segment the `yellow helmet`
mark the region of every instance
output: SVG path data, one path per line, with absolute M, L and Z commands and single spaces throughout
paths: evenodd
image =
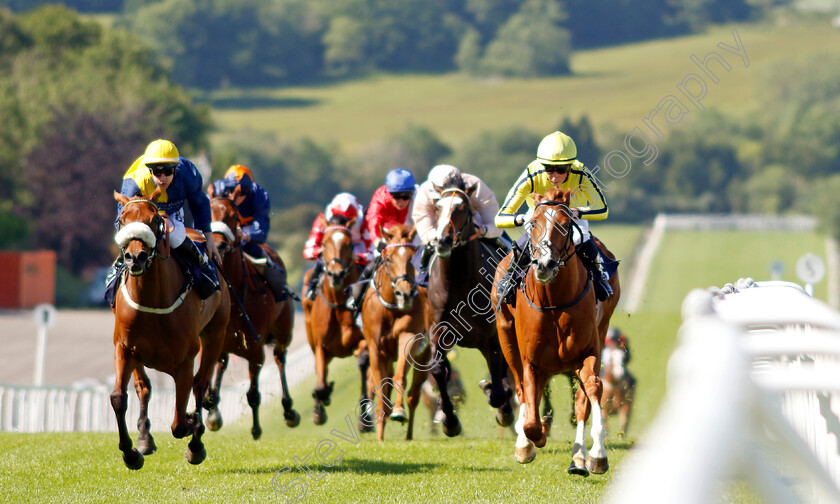
M 577 150 L 574 142 L 570 136 L 558 131 L 556 131 L 543 138 L 538 147 L 537 152 L 537 158 L 540 163 L 545 164 L 566 164 L 575 160 L 577 155 Z
M 143 164 L 160 163 L 178 163 L 180 160 L 179 151 L 171 141 L 159 139 L 150 143 L 146 149 L 143 158 Z

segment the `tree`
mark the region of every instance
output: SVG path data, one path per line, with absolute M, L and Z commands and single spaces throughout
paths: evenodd
M 507 129 L 481 132 L 474 138 L 465 143 L 457 152 L 453 160 L 453 164 L 462 170 L 480 177 L 495 192 L 500 204 L 517 178 L 528 164 L 535 159 L 537 147 L 542 137 L 539 133 L 516 127 Z

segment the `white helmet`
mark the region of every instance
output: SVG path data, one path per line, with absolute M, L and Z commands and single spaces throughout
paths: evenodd
M 461 177 L 461 170 L 451 165 L 443 164 L 433 167 L 428 176 L 428 180 L 437 187 L 442 187 L 445 183 L 446 180 L 452 177 Z

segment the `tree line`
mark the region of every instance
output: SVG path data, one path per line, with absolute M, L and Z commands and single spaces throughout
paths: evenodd
M 755 0 L 548 0 L 236 0 L 64 0 L 65 5 L 86 12 L 110 12 L 117 17 L 114 25 L 140 35 L 172 69 L 172 80 L 188 87 L 210 90 L 230 86 L 272 86 L 354 77 L 376 71 L 431 72 L 459 70 L 476 76 L 510 76 L 525 77 L 567 74 L 573 48 L 594 47 L 699 31 L 709 23 L 744 20 L 762 15 L 766 4 Z M 0 0 L 14 10 L 30 9 L 42 2 L 31 0 Z

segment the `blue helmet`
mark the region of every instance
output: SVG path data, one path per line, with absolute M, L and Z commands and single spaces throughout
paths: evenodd
M 413 191 L 415 190 L 415 179 L 411 172 L 402 168 L 397 168 L 387 173 L 385 181 L 386 190 L 391 193 Z

